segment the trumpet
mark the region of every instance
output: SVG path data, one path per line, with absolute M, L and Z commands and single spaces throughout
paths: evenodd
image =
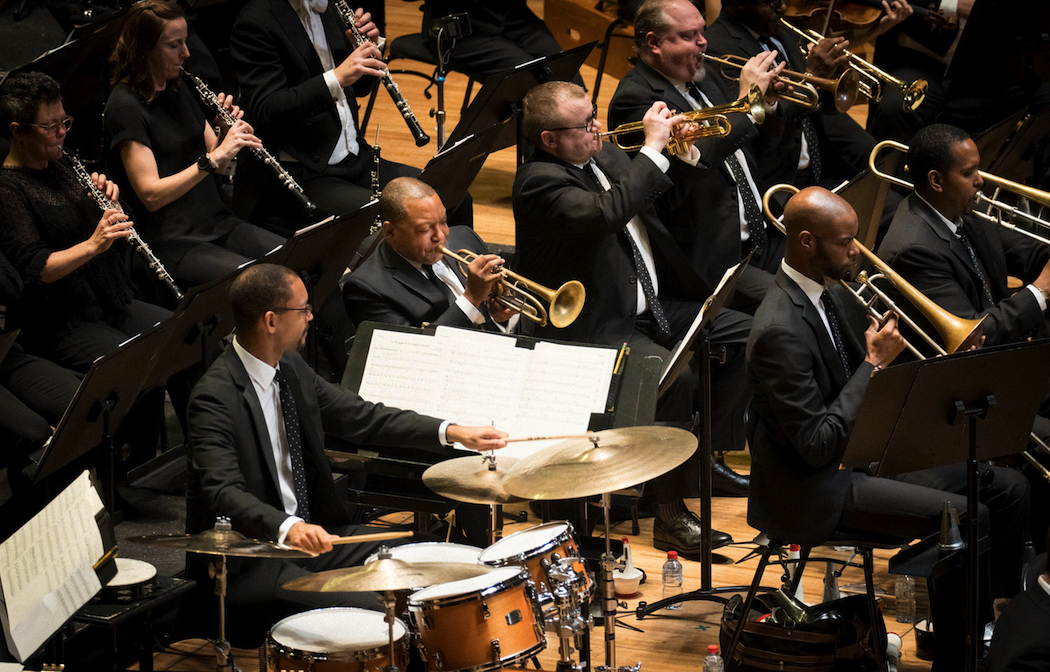
M 669 154 L 674 155 L 688 152 L 691 144 L 697 139 L 707 137 L 719 137 L 728 135 L 732 128 L 727 115 L 734 112 L 750 113 L 757 125 L 764 122 L 766 111 L 759 86 L 753 85 L 750 89 L 748 95 L 731 103 L 683 112 L 685 119 L 684 124 L 697 124 L 695 129 L 683 137 L 675 136 L 673 130 L 667 141 L 666 148 Z M 619 125 L 615 129 L 597 134 L 600 139 L 608 139 L 625 151 L 635 151 L 640 149 L 644 144 L 626 145 L 620 136 L 644 132 L 644 121 L 636 121 Z M 678 114 L 672 110 L 672 115 Z
M 494 300 L 506 308 L 514 311 L 542 326 L 546 326 L 549 318 L 552 325 L 558 328 L 564 328 L 573 323 L 582 310 L 586 295 L 585 288 L 579 281 L 573 280 L 565 283 L 555 291 L 502 267 L 496 269 L 502 277 L 494 286 Z M 458 264 L 462 273 L 467 274 L 466 266 L 479 255 L 464 249 L 453 252 L 442 245 L 441 252 L 455 260 Z M 550 313 L 541 303 L 540 298 L 547 302 L 550 307 Z
M 843 49 L 843 54 L 848 56 L 850 68 L 856 71 L 860 78 L 859 85 L 859 92 L 871 100 L 878 102 L 883 96 L 883 83 L 888 84 L 900 90 L 903 97 L 903 107 L 905 111 L 914 111 L 924 102 L 928 86 L 927 80 L 921 79 L 908 83 L 886 72 L 852 52 Z M 814 30 L 801 30 L 782 17 L 781 23 L 801 38 L 813 45 L 825 38 Z
M 798 72 L 784 69 L 779 75 L 779 79 L 791 86 L 792 91 L 772 92 L 774 96 L 780 100 L 795 103 L 813 111 L 821 106 L 818 89 L 825 90 L 832 94 L 837 112 L 846 112 L 855 104 L 859 90 L 859 77 L 853 69 L 847 69 L 836 79 L 822 78 L 807 72 Z M 719 64 L 721 73 L 725 78 L 735 81 L 739 80 L 739 74 L 735 77 L 726 72 L 726 67 L 742 69 L 749 59 L 733 54 L 728 54 L 718 57 L 705 53 L 702 58 Z
M 142 256 L 148 267 L 174 295 L 177 300 L 183 299 L 183 293 L 171 275 L 167 272 L 159 258 L 154 254 L 149 246 L 139 235 L 135 229 L 131 227 L 127 240 L 129 245 Z M 97 187 L 81 161 L 73 153 L 63 150 L 64 154 L 69 160 L 77 177 L 89 191 L 99 208 L 104 211 L 111 209 L 125 215 L 123 208 L 119 202 L 112 201 Z
M 1024 219 L 1032 224 L 1050 229 L 1050 222 L 1014 206 L 1008 204 L 996 198 L 989 197 L 979 191 L 977 195 L 977 204 L 984 204 L 995 210 L 994 214 L 975 209 L 972 214 L 988 221 L 1045 244 L 1050 244 L 1050 238 L 1038 235 L 1003 219 L 1003 215 Z M 1040 190 L 982 171 L 978 171 L 982 179 L 996 187 L 996 191 L 1008 191 L 1050 209 L 1050 192 Z M 876 166 L 876 158 L 883 150 L 888 148 L 907 153 L 909 146 L 887 139 L 877 144 L 869 156 L 869 167 L 876 176 L 895 185 L 910 189 L 914 188 L 912 183 L 881 171 Z
M 396 83 L 387 71 L 381 79 L 383 84 L 412 134 L 417 147 L 422 147 L 429 143 L 430 138 L 422 128 Z M 356 48 L 369 41 L 360 31 L 357 26 L 354 12 L 345 0 L 336 0 L 335 7 L 343 23 L 353 34 Z

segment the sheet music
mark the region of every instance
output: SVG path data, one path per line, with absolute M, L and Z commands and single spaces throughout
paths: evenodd
M 4 662 L 0 662 L 0 672 L 24 672 L 25 669 L 23 665 L 19 663 Z
M 30 655 L 78 609 L 97 593 L 101 586 L 92 566 L 104 553 L 104 546 L 95 516 L 103 506 L 85 471 L 37 515 L 0 545 L 0 588 L 3 594 L 3 608 L 0 612 L 10 651 L 21 661 Z
M 515 437 L 584 433 L 592 412 L 604 412 L 617 350 L 537 342 L 534 350 L 517 347 L 515 337 L 440 326 L 433 336 L 376 329 L 373 333 L 359 393 L 365 399 L 412 410 L 466 425 L 493 425 Z M 520 457 L 544 448 L 551 442 L 525 442 L 503 449 L 499 454 Z

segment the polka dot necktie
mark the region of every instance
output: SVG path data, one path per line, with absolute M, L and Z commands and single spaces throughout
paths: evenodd
M 846 351 L 836 312 L 829 292 L 826 290 L 821 293 L 820 299 L 825 309 L 825 313 L 834 343 L 836 349 L 844 370 L 847 376 L 852 375 L 852 369 Z
M 819 138 L 809 114 L 802 114 L 799 118 L 802 133 L 807 143 L 810 160 L 810 167 L 814 183 L 819 183 L 822 172 L 822 163 L 819 148 Z M 785 52 L 769 39 L 759 40 L 768 51 L 779 51 L 775 63 L 787 62 L 783 56 Z
M 305 521 L 309 522 L 310 518 L 305 469 L 304 462 L 300 426 L 295 402 L 285 375 L 282 371 L 278 370 L 276 376 L 279 386 L 279 393 L 292 471 L 294 490 L 298 505 L 296 514 Z
M 982 292 L 987 304 L 981 308 L 986 308 L 994 306 L 996 302 L 993 297 L 988 282 L 976 253 L 968 238 L 966 229 L 961 221 L 957 228 L 957 237 L 967 251 L 982 287 Z

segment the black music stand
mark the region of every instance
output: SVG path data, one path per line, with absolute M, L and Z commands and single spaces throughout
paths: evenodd
M 1046 188 L 1044 182 L 1050 159 L 1050 110 L 1033 115 L 1026 115 L 1023 109 L 1016 117 L 1024 116 L 1020 127 L 1001 151 L 997 153 L 987 169 L 989 173 L 1038 188 Z
M 966 603 L 967 671 L 975 672 L 980 639 L 978 629 L 979 498 L 977 461 L 1014 453 L 1025 447 L 1050 370 L 1050 339 L 994 347 L 892 367 L 872 377 L 842 461 L 845 467 L 878 465 L 875 472 L 878 476 L 888 476 L 966 461 L 967 467 L 967 588 Z
M 103 483 L 103 501 L 108 511 L 115 511 L 115 470 L 117 455 L 114 437 L 117 426 L 130 409 L 147 383 L 154 368 L 166 352 L 171 333 L 163 323 L 128 340 L 115 350 L 99 358 L 92 364 L 37 463 L 25 468 L 24 473 L 35 483 L 39 483 L 57 471 L 102 445 L 106 454 L 101 466 L 100 479 Z
M 661 377 L 660 395 L 664 394 L 682 370 L 688 367 L 694 352 L 698 353 L 700 424 L 693 430 L 699 433 L 700 446 L 704 451 L 700 458 L 701 524 L 702 532 L 701 559 L 701 585 L 699 589 L 651 603 L 640 601 L 635 611 L 638 620 L 668 605 L 686 601 L 708 600 L 725 604 L 729 601 L 719 593 L 736 593 L 746 590 L 746 586 L 713 587 L 711 535 L 712 497 L 712 466 L 710 456 L 712 443 L 711 430 L 711 365 L 712 355 L 710 336 L 714 320 L 732 294 L 740 276 L 753 257 L 750 253 L 719 285 L 714 292 L 705 302 L 703 308 L 681 344 L 676 348 Z
M 427 164 L 418 178 L 435 189 L 447 210 L 453 210 L 460 205 L 470 186 L 482 168 L 487 158 L 508 127 L 514 126 L 508 118 L 453 143 L 446 143 L 442 148 Z
M 981 157 L 979 169 L 989 172 L 996 172 L 994 168 L 1007 148 L 1010 142 L 1024 126 L 1030 116 L 1027 107 L 1011 114 L 973 137 Z
M 597 43 L 592 42 L 570 50 L 533 60 L 506 71 L 488 76 L 446 141 L 452 144 L 491 127 L 517 117 L 517 124 L 505 126 L 504 131 L 489 151 L 498 151 L 518 143 L 518 158 L 521 163 L 521 100 L 528 91 L 538 84 L 550 81 L 571 81 Z

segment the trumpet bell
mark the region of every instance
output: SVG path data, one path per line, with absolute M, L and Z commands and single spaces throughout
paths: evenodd
M 584 305 L 586 296 L 585 288 L 581 282 L 573 280 L 564 284 L 554 292 L 550 302 L 551 308 L 549 312 L 549 318 L 552 325 L 558 328 L 563 328 L 573 323 L 579 315 Z
M 903 97 L 903 103 L 906 110 L 910 111 L 914 111 L 924 102 L 928 87 L 928 82 L 923 79 L 917 79 L 909 85 L 902 91 Z

